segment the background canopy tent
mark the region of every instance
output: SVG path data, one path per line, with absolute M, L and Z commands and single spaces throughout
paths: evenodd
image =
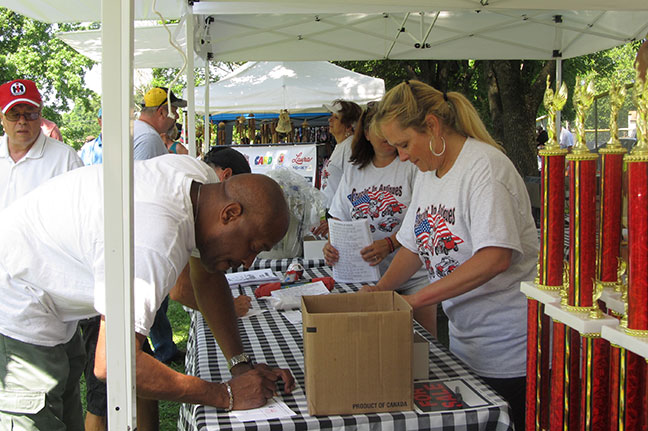
M 183 55 L 169 44 L 169 33 L 161 25 L 148 25 L 146 26 L 136 26 L 134 33 L 134 49 L 133 68 L 140 68 L 169 67 L 178 68 L 183 67 Z M 60 32 L 55 35 L 78 52 L 100 64 L 102 57 L 102 51 L 101 30 L 89 30 L 88 31 Z M 177 24 L 169 24 L 167 27 L 177 45 L 186 53 L 186 30 L 184 22 Z M 194 59 L 194 65 L 204 67 L 204 60 L 196 53 Z
M 340 98 L 361 104 L 380 99 L 384 93 L 384 80 L 353 72 L 325 61 L 293 62 L 249 62 L 215 83 L 210 84 L 209 95 L 209 113 L 277 113 L 282 109 L 286 109 L 291 113 L 324 112 L 323 104 Z M 204 87 L 196 87 L 195 92 L 195 112 L 204 113 Z

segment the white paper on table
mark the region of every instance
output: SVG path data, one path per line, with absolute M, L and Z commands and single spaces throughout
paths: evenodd
M 256 409 L 232 411 L 229 415 L 234 417 L 241 422 L 255 421 L 289 417 L 295 415 L 295 412 L 290 409 L 283 401 L 276 397 L 274 397 L 264 406 Z
M 380 274 L 378 266 L 370 266 L 368 262 L 364 261 L 360 253 L 361 250 L 373 243 L 373 238 L 369 227 L 369 223 L 367 219 L 362 219 L 350 221 L 341 221 L 333 219 L 328 220 L 330 242 L 332 246 L 336 248 L 339 254 L 339 260 L 333 267 L 333 278 L 339 282 L 351 283 L 374 282 L 379 280 Z
M 289 287 L 275 290 L 271 292 L 271 297 L 282 299 L 285 298 L 298 298 L 302 296 L 318 295 L 325 294 L 329 294 L 329 291 L 322 281 L 317 281 L 315 282 L 307 283 L 298 285 L 293 287 Z
M 227 273 L 225 276 L 231 288 L 234 288 L 240 286 L 245 286 L 270 282 L 280 281 L 280 277 L 271 270 L 273 269 L 258 269 L 260 270 L 255 270 L 232 273 Z
M 243 319 L 248 318 L 259 315 L 269 310 L 265 309 L 249 309 L 245 315 L 238 318 Z
M 302 314 L 300 310 L 286 310 L 288 311 L 283 311 L 282 314 L 288 321 L 294 325 L 301 325 L 302 323 Z

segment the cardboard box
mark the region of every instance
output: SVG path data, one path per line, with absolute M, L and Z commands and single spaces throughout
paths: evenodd
M 413 346 L 412 309 L 402 297 L 394 292 L 376 292 L 323 295 L 302 297 L 302 311 L 304 346 L 306 394 L 309 414 L 314 415 L 347 414 L 413 410 L 412 350 Z
M 327 240 L 318 240 L 313 237 L 305 237 L 303 241 L 303 255 L 305 259 L 324 259 L 323 250 L 324 245 L 326 244 Z
M 429 380 L 429 354 L 430 348 L 428 340 L 414 331 L 413 346 L 413 359 L 412 372 L 414 380 Z

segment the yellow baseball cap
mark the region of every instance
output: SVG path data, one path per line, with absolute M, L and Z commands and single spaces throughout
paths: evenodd
M 143 107 L 159 107 L 165 105 L 168 101 L 168 94 L 170 94 L 171 105 L 178 107 L 187 107 L 187 101 L 176 97 L 173 92 L 169 90 L 165 87 L 154 87 L 145 94 L 144 99 Z

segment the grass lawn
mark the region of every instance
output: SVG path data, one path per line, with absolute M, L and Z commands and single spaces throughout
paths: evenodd
M 169 301 L 169 306 L 167 314 L 173 328 L 174 340 L 179 349 L 186 351 L 187 336 L 189 329 L 189 316 L 184 310 L 180 304 L 174 301 Z M 160 431 L 173 431 L 177 430 L 177 422 L 180 403 L 163 401 L 159 403 Z M 81 394 L 83 406 L 85 411 L 85 382 L 83 378 L 81 380 Z M 172 368 L 179 372 L 184 372 L 184 365 L 173 365 Z

